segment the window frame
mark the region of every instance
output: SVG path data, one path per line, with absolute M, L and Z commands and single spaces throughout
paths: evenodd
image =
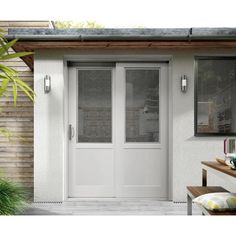
M 206 133 L 198 132 L 197 126 L 198 114 L 198 108 L 197 104 L 198 100 L 198 61 L 201 60 L 236 60 L 236 56 L 195 56 L 194 59 L 194 136 L 199 137 L 219 136 L 236 136 L 236 131 L 235 133 L 229 132 L 231 133 Z

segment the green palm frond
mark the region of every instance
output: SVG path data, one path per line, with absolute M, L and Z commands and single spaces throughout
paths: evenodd
M 33 53 L 31 52 L 16 52 L 18 53 L 13 53 L 6 55 L 0 56 L 0 60 L 7 60 L 16 58 L 30 55 Z
M 15 39 L 11 41 L 6 43 L 3 43 L 0 49 L 0 58 L 5 54 L 9 54 L 9 51 L 8 51 L 17 41 L 17 39 Z
M 14 69 L 1 63 L 0 64 L 0 98 L 9 95 L 10 90 L 8 89 L 12 88 L 13 103 L 15 107 L 17 103 L 17 99 L 19 90 L 23 91 L 29 99 L 33 102 L 34 102 L 35 96 L 36 96 L 32 88 L 26 83 L 19 77 L 19 73 Z M 0 60 L 1 62 L 5 60 L 10 60 L 15 58 L 27 56 L 32 54 L 32 52 L 16 52 L 11 53 L 9 49 L 13 47 L 17 41 L 17 39 L 13 40 L 12 39 L 9 43 L 4 37 L 4 31 L 0 29 Z M 21 137 L 18 137 L 11 132 L 11 131 L 4 127 L 0 127 L 0 135 L 5 137 L 10 141 L 14 142 L 15 138 L 23 140 Z
M 0 96 L 4 96 L 7 91 L 9 83 L 11 82 L 12 84 L 13 101 L 15 106 L 16 106 L 18 93 L 19 89 L 23 91 L 28 97 L 30 100 L 34 102 L 35 94 L 33 90 L 23 81 L 19 78 L 19 76 L 18 72 L 14 69 L 4 65 L 5 64 L 0 64 Z M 32 52 L 25 52 L 9 53 L 9 49 L 17 42 L 17 38 L 7 43 L 0 33 L 0 43 L 1 41 L 0 48 L 0 59 L 1 61 L 13 59 L 15 58 L 27 56 L 32 54 Z
M 0 97 L 4 95 L 5 95 L 5 93 L 7 90 L 8 85 L 10 81 L 10 80 L 7 76 L 1 75 L 0 76 L 1 80 L 2 78 L 2 84 L 0 88 Z

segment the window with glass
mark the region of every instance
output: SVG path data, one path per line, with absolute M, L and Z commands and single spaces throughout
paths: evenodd
M 198 57 L 196 60 L 195 83 L 195 136 L 218 135 L 236 135 L 236 57 Z
M 79 70 L 78 73 L 78 142 L 85 143 L 108 143 L 112 142 L 112 71 L 109 69 L 86 69 L 84 70 Z
M 126 69 L 126 142 L 159 142 L 159 70 L 150 68 L 137 68 L 139 69 L 133 68 L 135 69 Z

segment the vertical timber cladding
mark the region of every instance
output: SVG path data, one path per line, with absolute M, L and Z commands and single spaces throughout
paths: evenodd
M 16 135 L 23 138 L 22 140 L 18 139 L 14 142 L 10 142 L 2 136 L 0 136 L 0 175 L 7 177 L 18 183 L 20 183 L 29 190 L 31 195 L 33 194 L 33 104 L 24 93 L 19 90 L 18 93 L 17 106 L 13 107 L 13 97 L 11 93 L 9 97 L 0 97 L 0 127 L 6 127 Z M 15 59 L 4 61 L 0 61 L 0 63 L 11 67 L 17 70 L 22 80 L 28 84 L 33 89 L 33 73 L 30 69 L 20 58 Z M 7 33 L 8 28 L 28 27 L 31 28 L 50 28 L 50 21 L 44 21 L 26 22 L 20 21 L 0 21 L 0 28 L 4 30 Z M 11 86 L 9 89 L 12 91 Z

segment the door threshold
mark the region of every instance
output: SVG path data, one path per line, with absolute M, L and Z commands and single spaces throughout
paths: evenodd
M 169 201 L 169 199 L 167 198 L 162 198 L 158 197 L 158 198 L 153 197 L 145 198 L 126 197 L 125 198 L 117 197 L 89 197 L 73 198 L 70 197 L 65 200 L 66 201 L 72 202 L 75 201 L 141 201 L 146 200 L 163 201 Z

